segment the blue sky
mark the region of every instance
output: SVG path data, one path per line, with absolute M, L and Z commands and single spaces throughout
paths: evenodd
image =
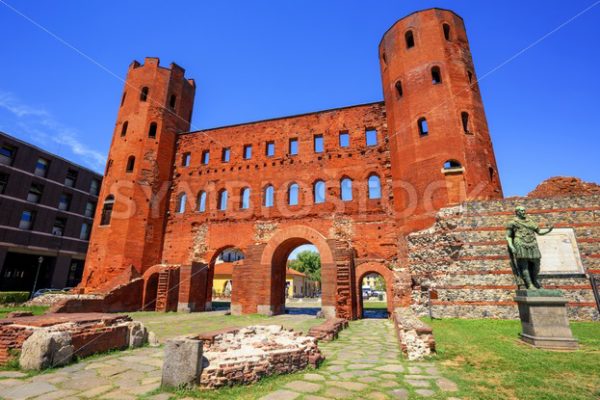
M 101 172 L 109 146 L 127 66 L 132 60 L 157 55 L 164 66 L 174 61 L 186 68 L 188 76 L 195 78 L 198 86 L 192 126 L 198 129 L 382 100 L 382 93 L 376 48 L 384 32 L 398 19 L 416 10 L 434 6 L 453 9 L 465 19 L 478 76 L 485 77 L 480 84 L 506 196 L 526 194 L 545 178 L 557 175 L 574 175 L 589 181 L 600 181 L 600 168 L 596 167 L 600 141 L 600 124 L 598 117 L 600 86 L 597 70 L 600 63 L 600 1 L 436 1 L 224 1 L 220 2 L 112 1 L 48 1 L 0 0 L 0 53 L 4 59 L 0 66 L 0 129 Z M 598 5 L 577 16 L 594 3 Z

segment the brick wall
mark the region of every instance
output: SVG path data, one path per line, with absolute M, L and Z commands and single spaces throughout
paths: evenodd
M 459 206 L 443 209 L 438 213 L 436 222 L 431 228 L 408 235 L 409 263 L 414 283 L 413 290 L 413 307 L 421 316 L 429 313 L 427 289 L 431 289 L 431 311 L 434 317 L 495 318 L 515 318 L 519 315 L 513 299 L 515 287 L 505 240 L 505 224 L 513 218 L 515 205 L 524 205 L 529 214 L 543 226 L 553 224 L 558 228 L 573 228 L 586 274 L 543 278 L 542 283 L 545 287 L 561 289 L 568 300 L 568 315 L 573 320 L 597 320 L 599 316 L 589 278 L 590 274 L 600 274 L 600 195 L 588 196 L 541 198 L 516 198 L 494 201 L 464 203 Z

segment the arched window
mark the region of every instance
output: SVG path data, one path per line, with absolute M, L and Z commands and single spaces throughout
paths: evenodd
M 488 169 L 489 169 L 489 176 L 490 182 L 494 182 L 495 175 L 495 171 L 493 167 L 490 166 Z
M 187 197 L 186 193 L 183 193 L 179 194 L 177 202 L 177 213 L 183 213 L 185 212 Z
M 467 72 L 469 83 L 470 84 L 474 83 L 473 82 L 473 74 L 469 69 Z
M 113 195 L 108 195 L 105 199 L 102 210 L 100 225 L 106 225 L 110 224 L 111 216 L 112 216 L 112 212 L 115 200 Z
M 264 190 L 264 206 L 267 207 L 272 207 L 274 203 L 274 189 L 272 185 L 268 185 Z
M 199 212 L 205 212 L 206 210 L 207 193 L 205 191 L 201 191 L 198 196 L 197 204 L 197 208 Z
M 126 172 L 129 173 L 133 172 L 135 164 L 135 158 L 134 156 L 130 156 L 128 159 L 126 167 Z
M 176 102 L 176 95 L 174 94 L 170 96 L 169 107 L 173 110 L 175 110 Z
M 450 41 L 450 37 L 451 29 L 449 24 L 445 23 L 443 25 L 443 30 L 444 36 L 447 41 Z
M 157 124 L 156 122 L 152 122 L 150 125 L 148 135 L 149 138 L 155 138 L 156 136 L 157 128 Z
M 435 66 L 431 68 L 432 84 L 438 84 L 442 83 L 440 68 L 436 66 Z
M 353 196 L 352 195 L 352 181 L 351 179 L 346 177 L 341 180 L 340 187 L 340 194 L 341 200 L 346 201 L 351 201 Z
M 326 202 L 325 201 L 325 182 L 321 180 L 319 180 L 314 183 L 313 188 L 313 192 L 314 198 L 313 200 L 315 204 L 322 203 Z
M 462 168 L 462 167 L 461 163 L 455 160 L 449 160 L 445 162 L 443 168 L 445 170 L 453 170 Z
M 149 89 L 148 87 L 143 87 L 140 93 L 140 101 L 144 102 L 148 101 L 147 100 Z
M 126 121 L 122 124 L 121 137 L 127 136 L 126 135 L 128 127 L 128 121 Z
M 464 133 L 468 133 L 470 132 L 469 127 L 469 114 L 466 112 L 461 112 L 461 120 Z
M 374 174 L 368 177 L 368 187 L 369 199 L 380 199 L 381 197 L 381 187 L 380 178 L 376 175 Z
M 120 106 L 123 106 L 124 102 L 125 101 L 127 92 L 125 91 L 123 94 Z
M 415 46 L 414 35 L 412 30 L 410 30 L 405 33 L 406 48 L 408 49 L 411 48 Z
M 241 191 L 241 199 L 240 208 L 243 209 L 248 209 L 250 206 L 250 188 L 245 187 Z
M 299 199 L 299 188 L 298 184 L 294 183 L 293 183 L 289 186 L 288 193 L 288 204 L 291 205 L 298 205 Z
M 228 195 L 228 194 L 227 190 L 224 189 L 219 192 L 218 201 L 219 206 L 219 210 L 224 211 L 227 209 Z
M 425 136 L 429 133 L 427 121 L 425 118 L 420 118 L 418 121 L 418 127 L 420 136 Z
M 403 91 L 402 84 L 400 80 L 399 80 L 395 83 L 395 87 L 398 97 L 402 97 L 403 95 Z

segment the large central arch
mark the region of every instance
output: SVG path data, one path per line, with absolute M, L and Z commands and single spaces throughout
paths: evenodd
M 233 279 L 238 286 L 232 295 L 232 314 L 243 314 L 256 312 L 269 315 L 282 314 L 285 310 L 285 297 L 282 288 L 284 287 L 287 257 L 294 248 L 304 244 L 312 244 L 319 250 L 321 260 L 322 294 L 322 310 L 326 317 L 334 317 L 340 315 L 339 308 L 349 306 L 353 311 L 354 296 L 344 297 L 341 302 L 338 293 L 338 281 L 335 240 L 328 239 L 318 231 L 306 226 L 296 225 L 281 229 L 274 234 L 266 244 L 250 246 L 245 265 L 241 267 L 234 267 Z M 352 312 L 350 317 L 354 317 L 356 313 Z

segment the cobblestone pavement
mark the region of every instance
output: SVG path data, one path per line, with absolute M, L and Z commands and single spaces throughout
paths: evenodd
M 386 320 L 363 320 L 351 323 L 350 328 L 342 332 L 338 341 L 319 345 L 328 359 L 320 369 L 298 374 L 294 381 L 286 380 L 274 391 L 262 397 L 263 400 L 286 400 L 290 399 L 307 400 L 334 399 L 402 399 L 428 397 L 455 399 L 451 396 L 457 389 L 455 383 L 441 376 L 433 362 L 409 362 L 402 359 L 391 323 Z M 135 399 L 159 388 L 163 353 L 160 348 L 146 348 L 94 357 L 66 367 L 53 370 L 31 377 L 16 371 L 0 371 L 0 398 L 9 400 L 22 399 L 64 399 L 115 399 L 122 400 Z M 143 397 L 152 400 L 168 400 L 172 395 L 164 393 Z
M 433 362 L 408 362 L 402 358 L 392 325 L 389 321 L 378 319 L 366 319 L 351 323 L 349 329 L 342 332 L 338 341 L 319 345 L 327 359 L 325 367 L 299 376 L 299 379 L 291 382 L 261 398 L 261 400 L 287 400 L 356 399 L 401 399 L 434 397 L 457 400 L 452 394 L 458 390 L 456 384 L 440 374 Z

